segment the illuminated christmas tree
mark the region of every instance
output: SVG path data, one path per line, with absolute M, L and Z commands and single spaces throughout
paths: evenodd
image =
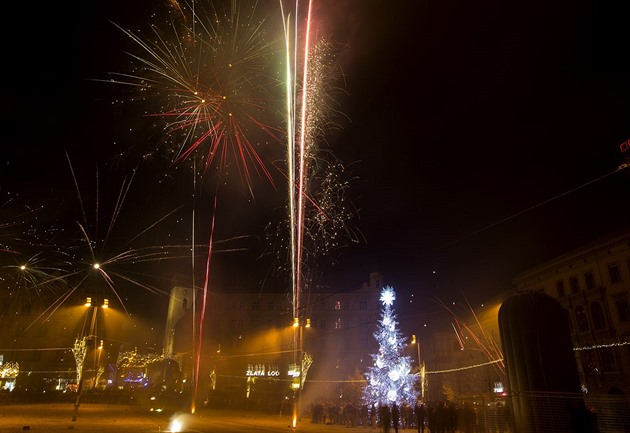
M 369 405 L 390 405 L 395 403 L 399 406 L 406 403 L 412 406 L 417 402 L 418 393 L 414 387 L 415 375 L 411 373 L 411 356 L 403 356 L 403 351 L 406 345 L 406 340 L 397 327 L 398 323 L 393 308 L 393 303 L 396 298 L 394 288 L 387 286 L 381 292 L 380 300 L 383 305 L 381 313 L 381 319 L 374 334 L 379 346 L 379 352 L 372 355 L 375 364 L 366 373 L 367 384 L 363 393 L 363 401 Z

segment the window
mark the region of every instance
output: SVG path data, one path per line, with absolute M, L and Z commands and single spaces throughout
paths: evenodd
M 366 310 L 368 309 L 368 305 L 367 301 L 360 301 L 360 302 L 359 306 L 360 310 Z
M 601 305 L 597 302 L 590 303 L 590 311 L 593 324 L 593 329 L 598 330 L 605 329 L 606 325 L 603 312 Z
M 590 290 L 595 288 L 595 282 L 593 274 L 591 271 L 587 271 L 589 272 L 585 272 L 584 276 L 585 284 L 587 290 Z
M 274 303 L 270 301 L 269 303 L 268 301 L 267 310 L 269 311 L 273 311 L 274 307 Z
M 369 326 L 369 322 L 367 318 L 363 317 L 361 317 L 360 320 L 360 328 L 363 329 L 367 329 Z
M 560 281 L 556 282 L 556 288 L 557 296 L 560 298 L 565 297 L 566 295 L 564 284 L 564 282 L 563 281 Z
M 578 332 L 584 332 L 589 330 L 588 322 L 585 309 L 581 306 L 577 306 L 575 309 L 576 320 L 577 324 Z
M 615 300 L 615 304 L 618 316 L 620 322 L 626 322 L 630 321 L 630 309 L 627 298 L 621 298 Z
M 569 282 L 572 295 L 573 294 L 577 294 L 579 291 L 579 285 L 577 277 L 574 276 L 569 278 Z
M 334 309 L 340 311 L 341 309 L 341 301 L 336 301 L 334 305 Z
M 349 301 L 343 301 L 342 305 L 342 309 L 345 311 L 349 311 L 350 309 L 350 305 Z
M 335 321 L 335 329 L 342 329 L 342 323 L 341 318 L 337 318 Z
M 259 301 L 255 301 L 252 306 L 252 310 L 255 311 L 260 311 L 261 307 L 261 305 Z
M 321 319 L 320 322 L 320 329 L 326 329 L 326 321 L 325 319 Z
M 608 270 L 611 284 L 621 282 L 621 276 L 619 268 L 617 264 L 613 263 L 608 266 Z

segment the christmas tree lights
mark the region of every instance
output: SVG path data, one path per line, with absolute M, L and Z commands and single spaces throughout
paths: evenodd
M 395 403 L 399 406 L 406 403 L 412 406 L 417 402 L 418 393 L 414 386 L 416 376 L 411 373 L 411 357 L 402 355 L 406 344 L 406 339 L 397 327 L 398 323 L 393 307 L 396 296 L 393 287 L 387 286 L 381 292 L 380 300 L 383 305 L 381 312 L 381 319 L 374 334 L 379 346 L 379 352 L 371 355 L 374 361 L 374 365 L 368 368 L 366 375 L 367 385 L 364 389 L 363 396 L 364 403 L 368 405 L 390 405 Z

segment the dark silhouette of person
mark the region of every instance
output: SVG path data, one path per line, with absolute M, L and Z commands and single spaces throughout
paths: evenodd
M 416 404 L 414 411 L 416 419 L 416 422 L 418 433 L 424 433 L 426 414 L 426 409 L 424 405 L 425 404 Z
M 388 405 L 383 404 L 379 407 L 380 421 L 383 433 L 389 433 L 389 429 L 391 422 L 391 413 Z
M 399 426 L 400 420 L 400 410 L 397 404 L 395 402 L 392 404 L 391 415 L 392 421 L 395 433 L 398 433 Z

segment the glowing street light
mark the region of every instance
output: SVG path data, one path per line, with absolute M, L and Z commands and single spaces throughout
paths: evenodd
M 87 353 L 87 345 L 89 339 L 94 338 L 95 343 L 96 345 L 96 334 L 95 336 L 96 321 L 98 306 L 93 304 L 91 297 L 87 297 L 84 306 L 87 308 L 92 307 L 92 316 L 88 335 L 84 335 L 79 341 L 78 337 L 74 345 L 73 351 L 77 365 L 78 380 L 77 389 L 77 394 L 74 406 L 73 415 L 71 421 L 76 421 L 81 400 L 85 370 L 85 364 Z M 109 300 L 105 298 L 101 308 L 109 308 Z M 99 348 L 99 360 L 103 345 L 103 340 L 101 340 L 101 345 Z
M 421 402 L 424 403 L 425 379 L 425 365 L 421 364 L 420 355 L 420 345 L 417 339 L 415 334 L 412 334 L 411 344 L 416 345 L 417 351 L 418 373 L 420 377 L 421 392 L 420 397 L 421 395 Z
M 295 317 L 293 323 L 293 327 L 296 334 L 294 334 L 297 343 L 296 348 L 296 363 L 291 365 L 289 370 L 289 374 L 293 379 L 290 386 L 294 393 L 293 422 L 293 427 L 297 427 L 297 422 L 301 417 L 301 409 L 302 391 L 308 371 L 312 363 L 312 356 L 304 353 L 304 339 L 303 328 L 311 328 L 311 320 L 308 318 L 301 322 L 299 317 Z

